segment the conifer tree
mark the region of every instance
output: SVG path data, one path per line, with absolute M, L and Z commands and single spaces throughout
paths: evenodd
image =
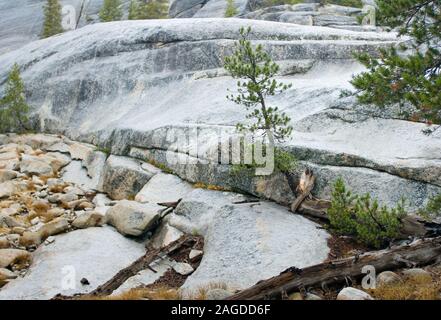
M 366 53 L 358 55 L 359 61 L 367 67 L 368 71 L 354 77 L 352 83 L 357 90 L 355 93 L 361 103 L 372 104 L 382 107 L 396 105 L 413 107 L 413 111 L 408 117 L 413 120 L 425 122 L 429 125 L 436 124 L 441 125 L 441 53 L 440 49 L 441 41 L 441 2 L 437 0 L 377 0 L 380 23 L 398 29 L 400 35 L 409 36 L 413 39 L 410 42 L 394 48 L 381 50 L 379 59 Z M 425 133 L 430 133 L 440 127 L 430 127 Z
M 129 8 L 128 19 L 131 20 L 137 20 L 138 18 L 139 4 L 137 0 L 131 0 L 131 2 Z
M 29 128 L 28 120 L 29 106 L 27 105 L 24 90 L 24 84 L 21 78 L 20 73 L 19 66 L 15 63 L 8 77 L 6 84 L 5 96 L 0 101 L 0 132 L 23 132 Z
M 102 7 L 99 13 L 99 15 L 101 22 L 107 22 L 120 20 L 122 17 L 121 3 L 120 0 L 104 0 L 103 6 Z
M 225 17 L 234 17 L 238 13 L 236 8 L 235 5 L 234 0 L 225 0 L 227 1 L 227 5 L 225 13 Z
M 238 129 L 252 132 L 263 131 L 272 146 L 274 146 L 274 141 L 283 141 L 291 135 L 293 129 L 289 124 L 290 118 L 276 107 L 268 106 L 266 100 L 267 96 L 273 96 L 290 88 L 290 85 L 280 83 L 274 78 L 280 68 L 263 49 L 262 45 L 258 45 L 254 48 L 248 38 L 252 28 L 241 28 L 240 33 L 241 37 L 232 56 L 226 57 L 224 67 L 233 77 L 239 79 L 238 84 L 238 95 L 231 95 L 227 97 L 237 104 L 245 106 L 250 112 L 246 118 L 255 121 L 250 125 L 238 124 Z
M 137 17 L 137 19 L 163 19 L 168 17 L 168 1 L 166 0 L 141 0 L 141 2 L 138 6 Z
M 268 53 L 265 52 L 262 45 L 253 46 L 248 38 L 251 31 L 250 27 L 240 29 L 240 39 L 236 45 L 234 53 L 230 56 L 226 57 L 224 66 L 233 78 L 238 79 L 237 86 L 237 95 L 232 94 L 226 97 L 239 105 L 244 106 L 249 113 L 245 116 L 251 122 L 246 124 L 242 123 L 237 123 L 237 129 L 240 131 L 255 133 L 262 133 L 262 136 L 266 137 L 268 143 L 264 146 L 266 155 L 273 154 L 275 168 L 287 175 L 288 181 L 291 181 L 291 172 L 296 165 L 296 159 L 290 153 L 275 147 L 275 142 L 282 142 L 291 136 L 293 129 L 290 123 L 291 119 L 285 113 L 280 111 L 278 107 L 268 105 L 267 98 L 283 92 L 291 87 L 291 85 L 279 82 L 274 78 L 279 70 L 278 64 L 273 61 Z
M 62 27 L 61 6 L 58 0 L 47 0 L 47 1 L 44 7 L 44 21 L 42 33 L 40 38 L 46 38 L 63 32 L 64 31 Z

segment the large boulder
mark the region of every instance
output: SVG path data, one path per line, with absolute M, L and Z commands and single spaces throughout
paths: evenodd
M 107 193 L 112 198 L 116 200 L 131 198 L 133 199 L 135 196 L 152 177 L 154 173 L 144 170 L 141 165 L 141 162 L 127 157 L 121 157 L 112 155 L 106 161 L 102 179 L 103 191 Z
M 25 277 L 16 279 L 4 286 L 0 292 L 0 299 L 49 299 L 60 293 L 64 295 L 69 295 L 88 292 L 107 281 L 119 271 L 129 265 L 146 252 L 143 245 L 124 237 L 109 227 L 78 230 L 56 237 L 56 241 L 48 246 L 40 246 L 33 254 L 33 263 Z M 79 282 L 83 278 L 88 279 L 90 285 L 84 286 Z
M 245 196 L 231 193 L 198 189 L 183 199 L 175 212 L 166 218 L 169 224 L 188 233 L 194 233 L 203 235 L 205 240 L 203 258 L 198 268 L 189 277 L 183 286 L 187 290 L 193 290 L 211 283 L 225 283 L 231 288 L 241 289 L 252 285 L 260 280 L 272 277 L 292 266 L 301 268 L 323 262 L 328 257 L 329 249 L 327 245 L 328 233 L 322 229 L 316 224 L 298 215 L 294 215 L 285 208 L 269 202 L 247 203 Z
M 159 218 L 161 211 L 165 208 L 154 204 L 142 204 L 135 201 L 123 200 L 108 210 L 106 215 L 108 223 L 114 226 L 118 231 L 124 235 L 139 236 L 152 229 Z

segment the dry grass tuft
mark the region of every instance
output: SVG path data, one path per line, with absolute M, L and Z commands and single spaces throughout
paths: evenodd
M 369 290 L 369 292 L 375 299 L 382 300 L 441 300 L 441 278 L 430 278 L 426 276 L 416 277 L 408 278 L 398 283 L 389 285 L 384 285 L 375 289 Z
M 33 192 L 37 191 L 36 190 L 36 186 L 35 183 L 31 180 L 27 180 L 29 181 L 26 181 L 27 186 L 27 190 Z
M 167 288 L 163 288 L 150 289 L 146 288 L 136 288 L 117 295 L 109 296 L 90 296 L 86 295 L 81 297 L 81 300 L 181 300 L 182 298 L 179 290 Z
M 189 294 L 188 299 L 191 300 L 207 300 L 207 295 L 208 291 L 215 289 L 219 289 L 228 290 L 228 286 L 225 283 L 221 282 L 214 282 L 200 287 L 193 292 Z
M 0 228 L 0 235 L 8 234 L 10 233 L 10 229 L 9 228 L 1 227 Z
M 33 210 L 38 214 L 42 214 L 48 211 L 51 207 L 48 203 L 41 201 L 35 201 L 37 202 L 33 202 L 31 208 Z
M 63 193 L 65 188 L 70 185 L 66 183 L 62 183 L 64 184 L 58 184 L 50 187 L 49 190 L 50 192 L 55 193 Z
M 198 183 L 193 184 L 194 189 L 195 188 L 211 190 L 216 191 L 230 191 L 230 189 L 223 187 L 215 185 L 207 184 L 200 182 L 196 182 Z

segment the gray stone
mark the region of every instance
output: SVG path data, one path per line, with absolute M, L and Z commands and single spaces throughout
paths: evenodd
M 124 235 L 139 236 L 150 230 L 151 230 L 160 216 L 160 213 L 163 207 L 153 204 L 141 204 L 134 201 L 122 200 L 108 210 L 106 215 L 108 223 L 114 226 L 118 231 Z
M 411 269 L 403 270 L 402 273 L 405 277 L 410 278 L 431 278 L 431 274 L 427 271 L 423 269 L 419 268 L 415 268 Z
M 182 232 L 166 223 L 163 223 L 156 232 L 151 240 L 151 245 L 155 248 L 160 248 L 164 247 L 177 240 L 182 236 L 184 235 Z
M 381 272 L 377 277 L 377 285 L 380 286 L 386 285 L 395 284 L 401 281 L 401 279 L 399 275 L 391 271 L 383 271 L 385 272 Z
M 202 250 L 198 250 L 192 249 L 189 254 L 189 259 L 191 260 L 202 255 L 203 255 L 203 251 Z
M 346 287 L 340 291 L 337 297 L 337 300 L 374 300 L 369 294 L 361 290 L 351 287 Z
M 0 212 L 0 227 L 7 227 L 11 228 L 18 227 L 23 227 L 24 225 L 16 219 L 15 218 Z
M 188 183 L 179 178 L 174 175 L 170 174 L 159 173 L 152 177 L 147 183 L 140 191 L 135 197 L 135 200 L 143 203 L 147 202 L 152 203 L 159 203 L 174 202 L 185 197 L 185 196 L 195 189 Z
M 193 273 L 194 269 L 193 268 L 190 264 L 186 263 L 178 262 L 180 263 L 174 263 L 173 266 L 173 270 L 177 272 L 178 274 L 183 275 L 185 276 L 190 274 Z
M 0 183 L 14 179 L 17 177 L 17 172 L 12 170 L 0 170 Z
M 23 155 L 20 164 L 20 172 L 31 175 L 35 174 L 36 175 L 49 176 L 53 174 L 53 169 L 49 161 L 45 158 L 34 156 L 27 155 Z
M 103 175 L 103 189 L 112 199 L 119 200 L 134 197 L 141 189 L 153 176 L 149 173 L 141 168 L 141 162 L 127 157 L 112 156 L 107 159 Z
M 56 237 L 56 241 L 48 246 L 41 246 L 33 253 L 33 263 L 24 278 L 19 278 L 7 284 L 0 292 L 0 299 L 49 299 L 60 293 L 64 295 L 71 295 L 77 293 L 86 293 L 104 283 L 122 269 L 129 265 L 145 253 L 143 244 L 135 242 L 122 236 L 111 228 L 107 227 L 93 228 L 73 231 Z M 85 287 L 80 284 L 81 278 L 88 278 L 90 286 Z
M 78 200 L 79 198 L 77 194 L 73 192 L 69 192 L 71 193 L 62 194 L 58 197 L 58 201 L 67 203 L 73 201 Z
M 70 226 L 70 225 L 67 219 L 59 217 L 45 224 L 36 231 L 41 235 L 42 238 L 46 238 L 50 236 L 56 235 L 60 233 L 65 232 Z
M 17 184 L 12 181 L 5 181 L 7 182 L 0 183 L 0 199 L 3 198 L 9 197 L 14 194 L 17 190 Z
M 108 156 L 104 153 L 99 151 L 95 151 L 90 153 L 89 153 L 87 157 L 83 160 L 83 166 L 87 168 L 88 176 L 92 178 L 92 184 L 97 191 L 103 191 L 104 189 L 103 183 L 104 183 L 103 179 L 104 179 L 103 173 L 105 169 L 105 164 Z
M 106 206 L 110 204 L 112 200 L 105 195 L 106 194 L 99 193 L 94 197 L 93 202 L 97 207 L 99 207 Z
M 97 212 L 90 211 L 84 213 L 79 216 L 72 222 L 72 226 L 79 229 L 83 229 L 93 227 L 97 227 L 101 226 L 106 222 L 105 218 L 102 214 Z

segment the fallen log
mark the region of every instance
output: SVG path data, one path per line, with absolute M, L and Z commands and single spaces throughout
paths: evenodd
M 310 288 L 327 286 L 344 282 L 349 278 L 353 280 L 360 278 L 366 275 L 362 271 L 363 267 L 369 265 L 374 267 L 377 274 L 382 271 L 399 269 L 404 267 L 425 266 L 440 259 L 441 251 L 441 237 L 422 240 L 418 240 L 408 245 L 401 246 L 387 250 L 365 253 L 361 255 L 339 260 L 332 261 L 301 269 L 293 267 L 270 279 L 258 282 L 257 284 L 230 297 L 226 300 L 250 300 L 279 299 L 288 294 Z
M 197 238 L 189 235 L 185 235 L 168 245 L 160 249 L 147 248 L 147 252 L 133 263 L 120 271 L 113 277 L 105 283 L 86 295 L 89 296 L 105 296 L 109 295 L 118 288 L 128 279 L 143 270 L 148 269 L 153 262 L 159 258 L 163 258 L 168 255 L 172 254 L 184 247 L 193 247 L 197 242 Z

